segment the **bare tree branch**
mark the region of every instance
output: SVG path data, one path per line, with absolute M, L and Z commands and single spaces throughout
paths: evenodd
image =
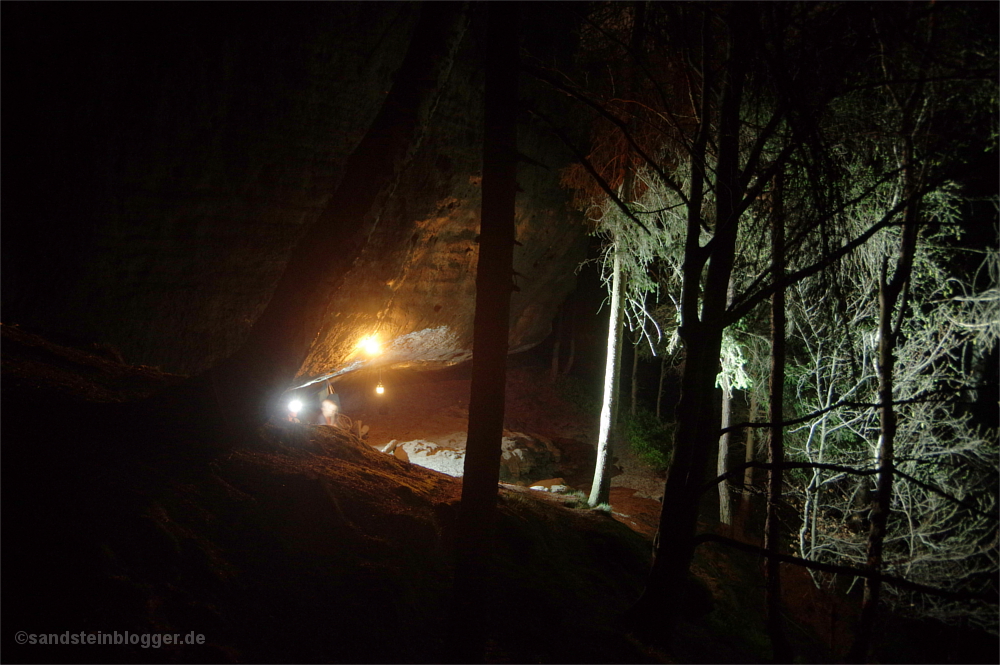
M 858 476 L 866 476 L 875 475 L 881 471 L 877 468 L 861 469 L 853 467 L 835 464 L 803 462 L 786 462 L 775 464 L 752 461 L 733 468 L 704 485 L 701 491 L 706 491 L 720 483 L 739 475 L 748 468 L 793 470 L 794 469 L 816 469 L 832 471 Z M 944 491 L 937 487 L 919 480 L 894 467 L 894 473 L 916 484 L 926 490 L 930 491 L 971 511 L 986 517 L 994 517 L 989 513 L 981 510 L 977 507 Z
M 700 534 L 694 538 L 694 547 L 707 542 L 714 542 L 750 553 L 777 559 L 782 562 L 831 573 L 848 575 L 870 579 L 876 579 L 899 588 L 959 600 L 978 600 L 990 603 L 998 603 L 998 596 L 996 592 L 951 591 L 916 583 L 894 576 L 852 567 L 812 561 L 771 551 L 746 543 L 715 534 Z
M 863 408 L 881 408 L 882 403 L 857 402 L 846 400 L 842 400 L 830 406 L 820 409 L 802 417 L 777 423 L 744 422 L 720 430 L 720 436 L 731 431 L 747 428 L 760 428 L 785 427 L 800 424 L 842 407 Z M 947 388 L 925 393 L 916 397 L 902 400 L 893 400 L 892 405 L 901 405 L 928 402 L 944 401 L 930 399 L 933 395 L 940 394 L 962 392 L 969 390 L 979 390 L 993 386 L 988 385 L 967 386 L 956 388 Z

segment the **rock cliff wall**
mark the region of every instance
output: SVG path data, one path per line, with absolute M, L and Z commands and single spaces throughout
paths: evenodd
M 236 350 L 268 301 L 293 246 L 321 211 L 340 178 L 343 164 L 375 115 L 406 49 L 420 7 L 405 3 L 309 3 L 302 5 L 189 5 L 185 8 L 136 5 L 4 9 L 4 18 L 18 27 L 5 49 L 4 195 L 3 318 L 117 346 L 127 360 L 187 373 L 200 372 Z M 470 358 L 478 226 L 482 85 L 478 9 L 427 136 L 360 257 L 330 256 L 331 261 L 355 260 L 301 373 L 302 381 L 351 368 L 359 336 L 377 332 L 390 350 L 379 363 L 415 366 L 449 364 Z M 524 165 L 519 176 L 517 273 L 511 323 L 511 348 L 527 348 L 546 337 L 557 305 L 573 287 L 573 268 L 584 256 L 583 226 L 567 210 L 557 171 L 569 158 L 552 137 L 525 121 L 519 149 L 551 169 Z

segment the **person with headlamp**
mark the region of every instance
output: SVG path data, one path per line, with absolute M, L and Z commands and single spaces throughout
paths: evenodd
M 320 407 L 320 412 L 317 417 L 316 424 L 323 425 L 338 426 L 339 405 L 335 399 L 336 395 L 332 394 L 325 397 L 322 401 Z
M 300 423 L 301 421 L 299 415 L 303 407 L 301 400 L 297 399 L 292 399 L 288 405 L 287 421 L 295 423 Z
M 320 405 L 320 412 L 315 420 L 315 424 L 324 425 L 338 426 L 338 417 L 341 407 L 340 398 L 329 379 L 327 382 L 327 393 L 322 399 Z

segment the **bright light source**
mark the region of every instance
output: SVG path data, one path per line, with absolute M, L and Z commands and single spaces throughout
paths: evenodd
M 375 392 L 380 395 L 384 393 L 385 389 L 382 383 L 380 383 L 375 387 Z
M 360 341 L 359 346 L 368 356 L 378 356 L 381 352 L 381 348 L 378 340 L 375 335 L 371 335 L 364 338 Z
M 288 407 L 290 412 L 294 414 L 298 414 L 301 410 L 303 405 L 300 400 L 296 399 L 289 402 Z

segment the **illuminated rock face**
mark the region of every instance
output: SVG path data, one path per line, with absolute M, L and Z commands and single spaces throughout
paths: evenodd
M 439 367 L 462 362 L 471 358 L 481 181 L 482 92 L 479 62 L 467 51 L 452 70 L 451 82 L 411 168 L 404 173 L 395 196 L 333 302 L 325 328 L 301 370 L 301 382 L 342 371 L 369 360 L 357 351 L 358 338 L 375 332 L 386 344 L 386 353 L 371 365 L 388 367 Z M 523 163 L 517 176 L 522 192 L 517 199 L 514 263 L 510 342 L 511 352 L 528 349 L 546 338 L 559 305 L 575 285 L 574 270 L 585 257 L 585 228 L 579 216 L 569 210 L 565 191 L 559 187 L 559 170 L 570 158 L 560 143 L 536 125 L 524 123 L 519 127 L 519 150 L 549 169 Z
M 5 161 L 22 180 L 5 177 L 4 323 L 21 322 L 117 346 L 127 360 L 191 374 L 203 370 L 236 351 L 265 307 L 299 237 L 317 218 L 340 179 L 345 160 L 371 123 L 405 51 L 416 19 L 416 3 L 377 3 L 308 3 L 293 10 L 263 6 L 230 11 L 220 6 L 200 18 L 189 12 L 154 17 L 124 9 L 106 23 L 96 10 L 60 27 L 39 13 L 4 51 L 17 55 L 23 78 L 5 80 L 7 121 L 23 130 L 5 145 Z M 430 127 L 360 256 L 330 256 L 330 263 L 348 261 L 353 267 L 333 299 L 326 324 L 303 366 L 298 383 L 369 363 L 355 348 L 361 335 L 377 332 L 387 347 L 378 365 L 439 367 L 470 358 L 481 178 L 482 74 L 475 39 L 481 28 L 476 13 Z M 519 150 L 551 169 L 524 165 L 519 174 L 517 240 L 510 340 L 512 350 L 528 348 L 546 337 L 558 304 L 574 286 L 573 270 L 584 255 L 584 226 L 569 211 L 557 177 L 569 158 L 557 141 L 532 124 L 523 123 Z M 91 44 L 91 29 L 103 39 Z M 144 26 L 159 25 L 154 36 Z

